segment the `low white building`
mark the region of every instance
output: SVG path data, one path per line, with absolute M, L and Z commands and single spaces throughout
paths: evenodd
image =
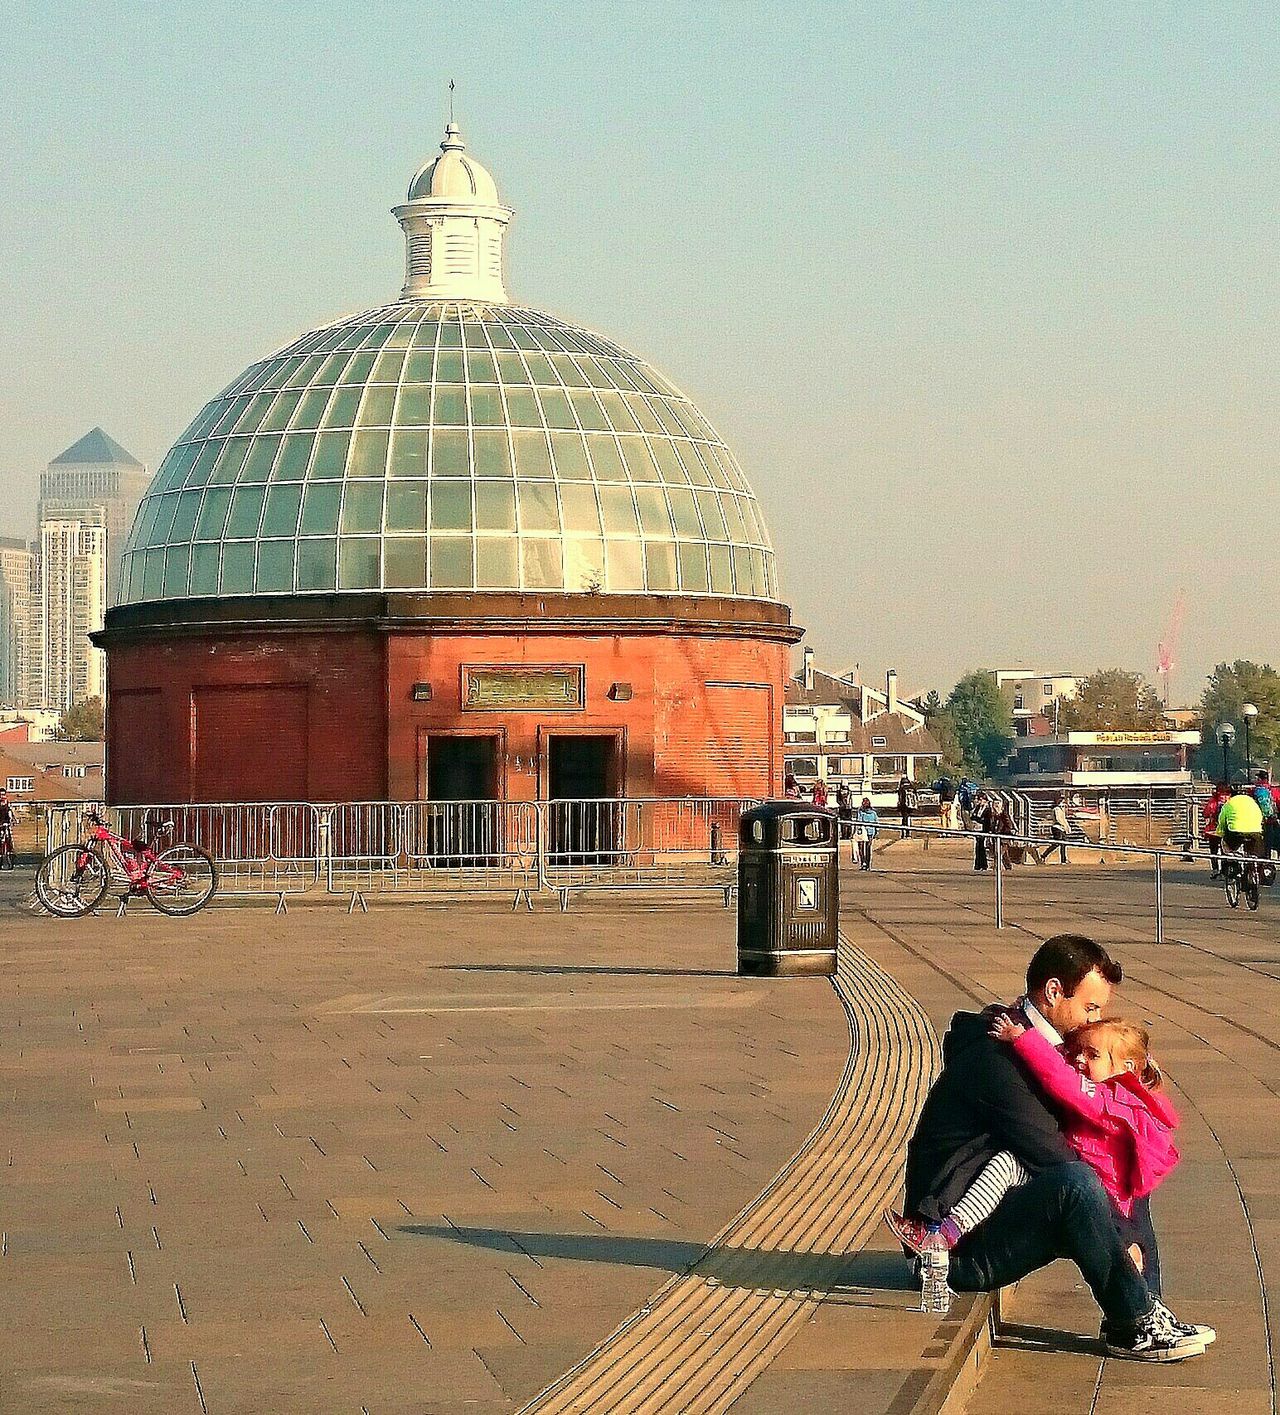
M 1016 787 L 1048 786 L 1105 788 L 1164 787 L 1189 785 L 1192 779 L 1189 759 L 1201 740 L 1200 731 L 1154 730 L 1077 731 L 1018 740 L 1007 764 Z
M 941 757 L 940 748 L 926 728 L 924 714 L 898 697 L 897 672 L 889 671 L 883 691 L 864 686 L 849 676 L 838 677 L 816 670 L 812 649 L 805 650 L 802 670 L 787 682 L 784 709 L 784 771 L 806 790 L 822 780 L 831 792 L 840 784 L 848 784 L 857 796 L 869 795 L 876 805 L 894 805 L 900 777 L 927 785 L 935 778 Z

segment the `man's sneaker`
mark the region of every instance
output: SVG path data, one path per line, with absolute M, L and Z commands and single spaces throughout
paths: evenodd
M 938 1251 L 947 1252 L 947 1243 L 936 1227 L 918 1219 L 905 1216 L 889 1209 L 884 1215 L 884 1221 L 901 1243 L 918 1257 Z
M 1216 1330 L 1210 1326 L 1180 1322 L 1169 1309 L 1157 1299 L 1155 1308 L 1178 1335 L 1189 1340 L 1197 1340 L 1206 1347 L 1216 1342 Z M 1101 1337 L 1104 1342 L 1108 1341 L 1112 1328 L 1105 1317 L 1101 1325 Z
M 1104 1329 L 1103 1338 L 1107 1354 L 1113 1357 L 1153 1362 L 1173 1362 L 1204 1354 L 1207 1340 L 1196 1333 L 1196 1329 L 1177 1321 L 1163 1305 L 1157 1302 L 1150 1313 L 1144 1317 L 1127 1333 L 1113 1326 Z

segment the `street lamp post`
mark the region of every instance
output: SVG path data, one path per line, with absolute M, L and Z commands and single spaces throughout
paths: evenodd
M 1224 722 L 1219 725 L 1216 733 L 1222 753 L 1222 779 L 1223 783 L 1229 783 L 1229 751 L 1236 735 L 1233 725 L 1229 722 Z
M 1251 702 L 1243 704 L 1242 712 L 1245 734 L 1245 766 L 1246 776 L 1252 771 L 1251 751 L 1251 727 L 1258 714 L 1258 707 Z

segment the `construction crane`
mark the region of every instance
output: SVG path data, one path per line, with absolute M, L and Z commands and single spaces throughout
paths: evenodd
M 1158 671 L 1162 686 L 1162 697 L 1166 708 L 1170 706 L 1170 676 L 1177 662 L 1178 649 L 1185 612 L 1185 592 L 1180 589 L 1176 594 L 1169 621 L 1163 637 L 1158 646 Z

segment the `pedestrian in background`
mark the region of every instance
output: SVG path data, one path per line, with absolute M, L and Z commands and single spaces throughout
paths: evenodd
M 1037 856 L 1039 863 L 1044 864 L 1056 849 L 1060 850 L 1060 862 L 1065 865 L 1068 861 L 1066 842 L 1070 835 L 1071 829 L 1064 795 L 1058 794 L 1054 800 L 1050 828 L 1051 843 Z
M 917 805 L 915 790 L 913 784 L 907 776 L 903 775 L 899 781 L 897 796 L 898 811 L 901 822 L 901 839 L 909 838 L 910 833 L 910 822 Z
M 815 782 L 813 789 L 813 802 L 816 807 L 826 808 L 828 803 L 828 797 L 826 785 L 821 779 Z
M 1205 802 L 1202 808 L 1202 832 L 1206 840 L 1211 859 L 1211 878 L 1217 878 L 1221 874 L 1219 859 L 1221 841 L 1217 826 L 1218 818 L 1222 805 L 1232 795 L 1229 784 L 1221 782 L 1216 785 L 1214 792 Z
M 957 791 L 956 786 L 950 777 L 944 775 L 934 782 L 934 788 L 938 795 L 939 805 L 940 824 L 943 830 L 954 830 L 956 826 L 956 807 Z
M 980 789 L 977 783 L 968 777 L 964 777 L 960 780 L 957 790 L 957 802 L 959 809 L 962 827 L 966 831 L 973 830 L 973 818 L 975 803 Z
M 855 855 L 861 870 L 870 871 L 872 862 L 873 844 L 876 837 L 879 818 L 869 797 L 864 796 L 854 819 L 854 843 Z

